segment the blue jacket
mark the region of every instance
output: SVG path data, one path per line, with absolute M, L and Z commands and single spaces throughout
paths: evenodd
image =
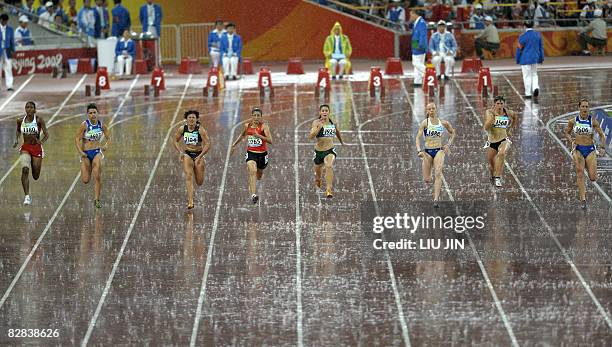
M 103 17 L 105 25 L 106 26 L 102 26 L 102 18 L 100 18 L 100 27 L 101 29 L 110 27 L 109 18 L 109 13 L 107 9 L 103 7 L 102 8 Z M 99 16 L 99 7 L 97 6 L 92 8 L 98 13 L 98 18 Z
M 232 43 L 232 50 L 241 61 L 241 56 L 242 44 L 240 36 L 238 34 L 234 34 L 233 36 Z M 221 55 L 226 56 L 228 52 L 229 45 L 228 34 L 224 33 L 222 37 L 221 36 L 220 45 Z
M 444 40 L 445 53 L 449 51 L 454 56 L 457 50 L 457 44 L 455 38 L 453 34 L 447 31 L 443 35 L 436 31 L 431 37 L 429 43 L 429 49 L 431 53 L 438 52 L 440 51 L 440 43 L 443 37 Z
M 414 24 L 414 28 L 412 34 L 412 55 L 419 55 L 426 54 L 427 50 L 427 25 L 424 19 L 419 16 Z
M 129 39 L 126 42 L 122 37 L 117 43 L 115 50 L 115 54 L 116 56 L 120 56 L 125 49 L 128 53 L 134 60 L 136 51 L 135 48 L 135 44 L 133 40 Z
M 522 65 L 542 64 L 544 60 L 544 56 L 543 41 L 540 33 L 531 29 L 527 29 L 525 33 L 521 34 L 519 38 L 519 45 L 516 51 L 516 63 Z
M 118 4 L 111 10 L 112 16 L 112 36 L 120 37 L 127 28 L 128 30 L 131 26 L 131 20 L 129 11 L 122 5 Z
M 46 6 L 42 5 L 38 7 L 36 11 L 36 15 L 40 17 L 40 15 L 46 12 L 47 12 Z
M 212 48 L 215 47 L 220 51 L 220 41 L 222 36 L 224 35 L 225 31 L 221 32 L 221 35 L 219 35 L 216 29 L 209 33 L 208 40 L 208 51 L 211 52 Z
M 0 35 L 0 54 L 3 54 L 5 51 L 8 59 L 12 58 L 12 56 L 15 51 L 14 37 L 14 33 L 13 28 L 7 25 L 6 28 L 5 39 L 6 40 L 2 41 L 1 32 Z
M 89 36 L 95 37 L 99 37 L 101 31 L 100 24 L 100 20 L 98 12 L 93 8 L 87 8 L 83 7 L 77 14 L 77 18 L 78 28 L 84 33 Z M 86 24 L 84 19 L 90 11 L 93 13 L 94 19 L 94 23 Z
M 161 7 L 157 4 L 153 4 L 154 8 L 155 15 L 154 26 L 157 32 L 157 36 L 160 37 L 161 35 L 161 30 L 162 12 Z M 139 18 L 144 32 L 148 32 L 148 18 L 147 3 L 140 8 Z
M 21 43 L 24 47 L 25 46 L 33 45 L 33 42 L 30 31 L 28 28 L 24 29 L 20 26 L 15 29 L 15 33 L 21 33 Z

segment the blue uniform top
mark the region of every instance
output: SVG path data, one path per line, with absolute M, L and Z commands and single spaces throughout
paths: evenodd
M 593 135 L 592 117 L 589 113 L 587 120 L 582 120 L 578 114 L 575 119 L 575 124 L 573 130 L 576 135 Z
M 544 59 L 544 54 L 543 43 L 542 38 L 540 33 L 529 28 L 526 32 L 520 35 L 519 40 L 519 45 L 516 51 L 516 63 L 522 65 L 528 65 L 539 64 L 543 63 Z
M 126 29 L 129 29 L 131 25 L 131 20 L 129 12 L 125 7 L 118 3 L 111 11 L 112 17 L 112 36 L 120 37 Z
M 412 55 L 419 55 L 426 54 L 427 50 L 427 25 L 424 19 L 420 15 L 414 23 L 414 28 L 412 34 Z
M 432 124 L 428 116 L 427 121 L 427 127 L 424 128 L 423 132 L 425 137 L 438 138 L 442 137 L 445 130 L 441 120 L 438 121 L 438 124 Z
M 103 133 L 102 124 L 100 120 L 97 120 L 96 124 L 95 125 L 90 122 L 88 118 L 85 122 L 86 122 L 86 129 L 84 133 L 83 139 L 90 141 L 100 141 L 102 137 Z

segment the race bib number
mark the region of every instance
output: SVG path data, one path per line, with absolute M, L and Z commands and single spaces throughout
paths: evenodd
M 251 147 L 258 147 L 262 145 L 263 144 L 263 140 L 260 138 L 253 136 L 249 136 L 247 140 L 248 140 L 248 146 Z
M 187 145 L 197 145 L 198 141 L 198 137 L 197 134 L 189 133 L 185 133 L 184 136 L 184 143 Z
M 331 125 L 327 125 L 323 127 L 323 137 L 334 137 L 336 133 L 336 129 L 335 126 Z
M 510 122 L 508 117 L 496 117 L 494 121 L 494 122 L 493 126 L 497 128 L 507 128 Z

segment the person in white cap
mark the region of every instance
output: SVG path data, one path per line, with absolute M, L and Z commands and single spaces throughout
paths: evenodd
M 601 18 L 603 13 L 601 9 L 596 9 L 594 12 L 595 19 L 590 22 L 588 26 L 581 30 L 578 36 L 578 41 L 580 42 L 583 55 L 590 55 L 591 53 L 588 49 L 588 44 L 599 47 L 605 46 L 607 43 L 607 31 L 606 22 Z M 591 32 L 591 36 L 587 35 Z
M 448 80 L 455 62 L 455 57 L 457 49 L 457 44 L 454 35 L 451 33 L 446 31 L 446 23 L 443 19 L 437 22 L 437 31 L 430 37 L 429 46 L 432 57 L 432 62 L 435 67 L 438 79 L 444 78 L 444 79 Z M 443 60 L 445 64 L 445 69 L 444 74 L 441 74 L 441 63 Z
M 40 15 L 39 20 L 39 25 L 48 29 L 50 29 L 51 25 L 54 21 L 55 14 L 54 13 L 55 11 L 54 6 L 52 1 L 48 1 L 45 5 L 47 11 Z
M 20 25 L 15 31 L 15 44 L 18 46 L 26 46 L 33 45 L 33 41 L 31 37 L 31 34 L 28 28 L 28 24 L 29 20 L 26 15 L 21 15 L 19 18 Z
M 484 59 L 483 50 L 484 49 L 494 52 L 500 47 L 500 42 L 499 35 L 497 29 L 493 23 L 493 19 L 489 16 L 485 16 L 485 27 L 482 32 L 475 36 L 475 47 L 476 53 L 482 61 Z
M 470 29 L 483 29 L 485 28 L 485 24 L 483 22 L 484 17 L 482 4 L 478 3 L 474 6 L 474 11 L 471 17 L 470 18 L 470 23 L 469 25 Z

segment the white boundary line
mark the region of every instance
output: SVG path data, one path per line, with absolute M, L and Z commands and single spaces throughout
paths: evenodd
M 610 329 L 612 330 L 612 320 L 592 291 L 590 287 L 586 282 L 569 255 L 565 249 L 561 244 L 542 214 L 538 207 L 537 207 L 514 171 L 510 166 L 507 161 L 503 161 L 505 166 L 511 174 L 519 186 L 520 190 L 527 199 L 547 230 L 549 235 L 553 240 L 561 252 L 566 261 L 570 266 L 572 270 L 580 281 L 585 290 L 595 305 L 597 309 Z M 469 106 L 471 104 L 458 83 L 454 82 Z M 471 110 L 473 115 L 482 127 L 482 122 L 473 108 Z
M 301 254 L 301 223 L 302 223 L 300 211 L 300 200 L 299 169 L 299 157 L 298 134 L 298 101 L 297 84 L 294 84 L 294 166 L 294 170 L 295 182 L 294 186 L 295 190 L 295 216 L 296 258 L 296 298 L 297 328 L 297 347 L 303 347 L 303 323 L 302 300 L 302 273 L 301 269 L 302 265 Z
M 28 79 L 21 84 L 19 88 L 8 97 L 0 106 L 0 111 L 2 111 L 18 94 L 19 93 L 24 89 L 35 76 L 35 74 L 32 74 Z M 11 116 L 6 117 L 9 118 L 13 116 Z
M 573 165 L 573 160 L 571 152 L 567 148 L 554 132 L 550 129 L 550 125 L 555 121 L 559 119 L 571 116 L 579 113 L 577 110 L 572 112 L 566 113 L 559 116 L 555 117 L 550 120 L 545 124 L 539 116 L 540 115 L 535 114 L 535 116 L 542 126 L 545 127 L 551 136 L 569 156 Z M 597 182 L 591 182 L 596 189 L 604 198 L 610 204 L 612 201 L 610 197 Z M 505 76 L 504 78 L 514 91 L 524 103 L 525 101 L 521 94 L 517 90 L 512 82 Z M 612 105 L 605 105 L 592 108 L 593 109 L 602 109 L 607 107 L 611 107 Z
M 0 309 L 6 301 L 11 292 L 25 270 L 30 260 L 36 251 L 49 230 L 60 211 L 63 207 L 68 198 L 72 191 L 75 187 L 81 174 L 79 170 L 79 173 L 75 177 L 71 185 L 57 208 L 51 218 L 38 238 L 37 241 L 26 258 L 24 262 L 11 283 L 0 301 Z M 113 118 L 117 115 L 119 111 L 125 102 L 131 90 L 130 88 L 127 93 L 124 99 L 117 110 Z M 135 82 L 130 86 L 133 87 Z
M 53 119 L 59 114 L 68 101 L 74 94 L 87 75 L 85 73 L 81 79 L 75 86 L 71 92 L 65 99 L 57 110 L 53 115 L 46 123 L 50 125 L 47 127 L 51 127 Z M 19 162 L 19 159 L 17 159 L 5 174 L 0 179 L 0 185 L 3 185 L 2 184 L 10 174 L 17 166 Z M 6 117 L 8 118 L 12 117 L 11 115 L 10 117 Z
M 503 308 L 490 279 L 488 273 L 468 232 L 466 230 L 465 234 L 470 244 L 473 253 L 475 257 L 488 289 L 493 299 L 496 308 L 506 329 L 513 346 L 518 347 L 519 345 L 514 333 L 511 325 Z M 442 181 L 450 200 L 454 203 L 455 200 L 443 174 L 442 176 Z M 402 84 L 402 88 L 406 96 L 406 98 L 412 110 L 412 114 L 414 115 L 415 109 L 409 94 L 403 83 Z M 495 191 L 493 191 L 494 199 L 497 200 L 497 196 Z M 414 123 L 418 124 L 418 121 L 413 117 Z
M 121 247 L 108 278 L 104 289 L 94 314 L 88 326 L 88 329 L 80 346 L 86 346 L 90 338 L 107 295 L 124 252 L 140 212 L 158 166 L 171 133 L 174 129 L 170 126 L 158 153 L 158 155 L 149 175 L 149 177 L 131 222 L 129 226 Z M 169 123 L 173 124 L 180 110 L 182 104 L 183 98 L 181 97 L 177 105 L 172 121 Z M 184 96 L 189 86 L 192 76 L 193 75 L 189 75 L 182 95 Z M 119 107 L 116 111 L 115 115 L 111 121 L 111 124 L 121 108 Z M 132 87 L 136 84 L 136 78 L 132 84 Z M 122 106 L 127 97 L 123 101 L 121 105 Z
M 402 332 L 402 336 L 405 346 L 410 347 L 411 345 L 408 328 L 401 301 L 395 277 L 393 266 L 391 262 L 389 254 L 387 250 L 385 250 L 385 257 L 390 277 L 391 287 L 392 287 L 399 321 Z M 373 200 L 376 213 L 379 214 L 379 208 L 368 159 L 361 132 L 362 126 L 356 106 L 352 91 L 352 84 L 349 80 L 349 87 L 351 98 L 352 108 L 356 123 L 358 126 L 358 137 L 362 152 L 371 195 Z
M 211 266 L 216 234 L 218 228 L 220 213 L 230 159 L 232 143 L 235 131 L 240 125 L 247 121 L 242 121 L 233 126 L 230 132 L 227 152 L 220 186 L 219 187 L 219 192 L 209 244 L 202 280 L 195 317 L 190 340 L 190 346 L 192 347 L 196 346 L 197 334 L 198 336 L 199 323 L 202 315 L 207 285 L 207 280 Z M 239 114 L 241 105 L 240 101 L 241 99 L 242 91 L 240 88 L 235 113 Z M 235 119 L 239 119 L 236 115 Z

